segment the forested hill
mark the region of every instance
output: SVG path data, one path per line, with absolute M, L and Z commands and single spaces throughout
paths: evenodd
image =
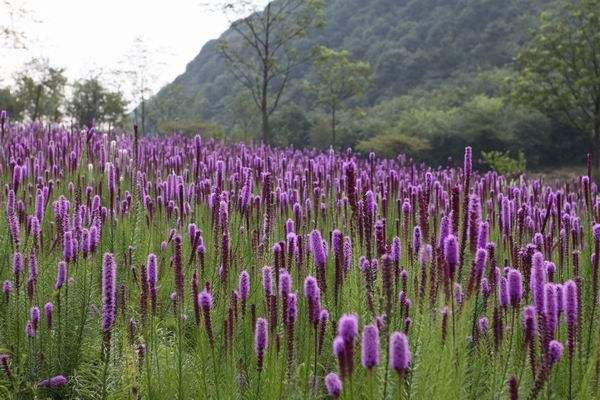
M 385 98 L 401 95 L 411 88 L 433 85 L 450 78 L 458 72 L 474 71 L 510 64 L 518 48 L 536 22 L 541 8 L 548 4 L 550 0 L 327 0 L 326 21 L 323 29 L 314 31 L 299 45 L 323 44 L 336 50 L 343 49 L 349 50 L 354 58 L 368 61 L 373 69 L 373 83 L 365 100 L 371 105 Z M 225 113 L 235 88 L 235 82 L 227 72 L 215 40 L 207 43 L 195 59 L 188 64 L 186 71 L 158 93 L 153 100 L 156 111 L 160 110 L 162 118 L 198 117 L 223 122 L 227 120 Z M 292 87 L 308 73 L 309 65 L 304 65 L 296 71 Z M 226 31 L 223 36 L 233 35 L 233 31 Z M 294 94 L 293 88 L 287 93 Z
M 514 155 L 523 151 L 529 166 L 566 162 L 579 157 L 587 143 L 574 138 L 569 130 L 530 110 L 514 104 L 505 87 L 517 69 L 515 57 L 520 47 L 527 43 L 539 23 L 540 13 L 554 5 L 557 0 L 326 0 L 324 28 L 313 30 L 294 45 L 302 51 L 321 44 L 336 50 L 348 50 L 353 60 L 368 62 L 372 69 L 372 79 L 365 95 L 352 99 L 343 112 L 339 112 L 337 148 L 350 147 L 363 151 L 376 151 L 383 155 L 392 156 L 400 152 L 435 163 L 444 163 L 449 154 L 458 157 L 467 143 L 482 151 L 494 150 L 509 151 Z M 146 103 L 146 125 L 149 131 L 164 133 L 175 130 L 192 134 L 200 129 L 211 135 L 222 135 L 237 140 L 259 138 L 260 116 L 249 95 L 230 74 L 218 49 L 218 40 L 213 40 L 203 47 L 197 57 L 188 64 L 185 72 Z M 306 62 L 295 70 L 277 112 L 272 117 L 274 144 L 325 147 L 330 145 L 327 115 L 306 92 L 304 83 L 311 78 L 312 65 Z M 234 43 L 237 33 L 230 29 L 220 37 Z M 564 143 L 559 150 L 551 146 L 556 142 Z

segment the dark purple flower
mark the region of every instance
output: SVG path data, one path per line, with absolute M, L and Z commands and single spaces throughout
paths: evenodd
M 489 223 L 484 221 L 485 222 L 480 222 L 478 231 L 477 246 L 479 248 L 486 248 L 488 240 L 489 232 Z
M 564 350 L 564 346 L 559 342 L 555 340 L 551 340 L 548 345 L 548 362 L 552 365 L 558 362 L 562 356 L 563 350 Z
M 579 315 L 578 304 L 578 290 L 576 282 L 571 279 L 564 284 L 564 289 L 565 293 L 563 297 L 568 334 L 568 338 L 567 343 L 569 351 L 569 357 L 572 358 L 575 350 L 576 336 L 576 332 Z
M 59 388 L 64 386 L 68 383 L 67 378 L 66 378 L 62 375 L 56 375 L 58 376 L 51 377 L 47 379 L 43 380 L 38 383 L 38 386 L 44 388 Z
M 325 266 L 327 254 L 326 251 L 321 234 L 318 230 L 314 229 L 310 234 L 310 249 L 313 255 L 315 263 L 317 266 L 317 268 L 322 268 Z
M 316 326 L 318 322 L 320 310 L 320 291 L 319 287 L 315 278 L 311 276 L 306 276 L 304 284 L 304 294 L 308 302 L 309 314 L 309 318 L 312 323 Z
M 558 324 L 558 309 L 556 291 L 556 286 L 552 283 L 546 283 L 544 286 L 544 316 L 546 324 L 546 332 L 549 336 L 553 338 Z
M 209 290 L 205 288 L 198 296 L 197 300 L 199 305 L 203 312 L 205 329 L 210 343 L 212 348 L 214 345 L 214 337 L 212 327 L 211 313 L 211 309 L 213 305 L 213 297 Z
M 55 286 L 56 289 L 61 289 L 63 286 L 66 280 L 67 276 L 67 266 L 65 261 L 59 261 L 57 269 L 57 273 L 56 277 Z
M 44 308 L 47 325 L 48 330 L 52 329 L 53 321 L 53 317 L 54 305 L 50 302 L 49 302 L 45 304 Z
M 487 317 L 481 317 L 478 321 L 478 329 L 480 334 L 484 334 L 488 331 L 489 327 L 489 321 Z
M 508 283 L 508 293 L 510 301 L 512 307 L 518 307 L 521 301 L 523 294 L 522 279 L 521 274 L 518 270 L 514 269 L 510 269 L 507 275 Z
M 288 293 L 290 293 L 292 286 L 291 277 L 289 273 L 285 270 L 283 270 L 280 275 L 279 288 L 280 293 L 282 296 L 282 298 L 286 298 Z
M 332 372 L 327 374 L 325 378 L 325 384 L 327 391 L 328 395 L 334 399 L 338 399 L 342 391 L 342 382 L 336 373 Z
M 244 303 L 247 299 L 249 294 L 250 288 L 250 278 L 248 272 L 244 270 L 240 273 L 239 278 L 238 292 L 240 300 Z
M 156 313 L 157 291 L 157 259 L 155 254 L 150 253 L 147 258 L 147 263 L 146 278 L 148 289 L 150 293 L 151 305 L 153 314 Z
M 298 313 L 297 297 L 297 293 L 289 293 L 287 299 L 287 310 L 288 324 L 292 324 L 296 321 Z
M 509 400 L 518 400 L 518 382 L 516 376 L 512 375 L 509 379 L 508 382 Z
M 454 235 L 450 234 L 444 239 L 444 252 L 445 260 L 447 268 L 448 276 L 452 279 L 457 266 L 459 262 L 459 252 L 457 239 Z
M 19 287 L 20 277 L 23 270 L 23 257 L 21 253 L 16 251 L 13 255 L 13 257 L 12 270 L 15 277 L 15 281 L 17 288 Z
M 264 353 L 267 347 L 268 337 L 268 324 L 265 318 L 258 318 L 256 322 L 254 347 L 257 360 L 257 368 L 260 373 L 263 367 Z
M 213 304 L 213 297 L 211 293 L 207 290 L 203 290 L 203 291 L 199 293 L 198 300 L 200 307 L 204 310 L 209 310 L 212 308 Z
M 498 293 L 499 301 L 500 305 L 504 308 L 508 307 L 510 299 L 509 296 L 508 286 L 508 282 L 506 278 L 502 277 L 500 280 L 498 288 Z
M 105 253 L 103 262 L 102 275 L 102 329 L 104 333 L 109 332 L 115 320 L 116 312 L 116 266 L 114 258 L 111 253 Z
M 11 281 L 9 280 L 7 280 L 3 282 L 2 290 L 4 294 L 5 298 L 5 299 L 7 302 L 13 290 L 13 286 Z
M 26 335 L 30 338 L 31 338 L 35 337 L 35 333 L 36 333 L 31 320 L 29 320 L 26 325 L 25 330 Z
M 272 271 L 271 267 L 265 265 L 262 269 L 262 285 L 266 296 L 269 297 L 272 295 Z
M 533 297 L 534 303 L 538 312 L 542 312 L 544 308 L 544 286 L 547 279 L 543 256 L 541 252 L 535 252 L 532 258 L 532 265 L 530 279 L 530 289 Z
M 379 332 L 378 328 L 374 325 L 368 325 L 363 328 L 361 348 L 361 361 L 364 368 L 371 369 L 375 367 L 379 364 Z
M 464 156 L 464 164 L 463 169 L 464 175 L 468 177 L 472 174 L 472 149 L 470 146 L 466 146 L 468 147 L 465 147 Z
M 32 324 L 34 331 L 37 331 L 38 326 L 40 317 L 40 309 L 36 306 L 30 308 L 30 320 Z
M 487 298 L 490 294 L 491 292 L 491 288 L 489 284 L 489 282 L 487 278 L 482 278 L 481 282 L 480 283 L 480 291 L 483 296 Z
M 173 238 L 173 268 L 175 285 L 177 296 L 177 300 L 179 304 L 183 304 L 184 298 L 184 276 L 182 262 L 182 241 L 181 236 L 177 235 Z
M 338 325 L 338 335 L 343 338 L 346 344 L 353 344 L 354 340 L 358 333 L 358 319 L 356 315 L 352 314 L 344 314 L 340 319 Z
M 389 357 L 389 361 L 390 367 L 396 371 L 399 375 L 404 376 L 408 373 L 411 364 L 412 356 L 409 345 L 407 336 L 402 332 L 397 331 L 392 333 L 390 338 Z
M 345 364 L 346 360 L 345 352 L 346 346 L 343 338 L 337 335 L 332 342 L 332 346 L 333 354 L 337 357 L 340 371 L 343 377 L 345 374 L 346 368 Z

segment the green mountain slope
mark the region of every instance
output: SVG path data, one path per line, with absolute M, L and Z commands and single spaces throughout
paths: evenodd
M 417 89 L 434 89 L 458 76 L 503 67 L 510 67 L 517 49 L 527 39 L 530 29 L 535 27 L 541 9 L 549 5 L 553 0 L 327 0 L 325 28 L 312 33 L 297 46 L 325 45 L 338 50 L 349 50 L 354 58 L 368 61 L 373 66 L 373 84 L 360 105 L 369 107 Z M 227 127 L 233 126 L 232 111 L 240 89 L 227 71 L 223 60 L 217 51 L 217 40 L 207 43 L 188 65 L 185 72 L 164 88 L 148 102 L 149 125 L 156 127 L 159 120 L 192 119 L 211 120 Z M 306 111 L 312 107 L 304 98 L 299 82 L 307 76 L 310 66 L 305 64 L 296 70 L 286 97 Z M 229 29 L 222 36 L 229 37 L 235 33 Z

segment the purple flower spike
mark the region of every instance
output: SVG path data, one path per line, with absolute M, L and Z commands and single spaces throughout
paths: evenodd
M 58 375 L 53 377 L 43 380 L 38 383 L 38 386 L 44 388 L 59 388 L 65 386 L 68 382 L 67 378 L 66 378 L 62 375 Z
M 489 321 L 487 317 L 481 317 L 478 322 L 478 324 L 479 334 L 483 335 L 484 334 L 488 331 L 489 327 Z
M 30 309 L 30 318 L 34 331 L 37 331 L 38 326 L 40 317 L 40 309 L 36 306 L 35 306 Z
M 308 302 L 308 306 L 309 318 L 315 327 L 319 320 L 320 306 L 320 290 L 316 280 L 313 276 L 306 276 L 304 284 L 304 294 Z
M 105 333 L 109 332 L 114 322 L 116 314 L 116 266 L 114 258 L 111 253 L 105 253 L 103 262 L 102 277 L 102 331 Z
M 523 295 L 522 278 L 521 274 L 518 270 L 514 269 L 510 269 L 507 276 L 508 282 L 508 292 L 511 306 L 515 308 L 519 306 Z
M 557 302 L 556 289 L 555 285 L 551 283 L 547 283 L 544 287 L 544 314 L 546 325 L 546 333 L 549 337 L 553 338 L 555 334 L 557 328 L 558 320 L 558 307 Z
M 459 255 L 458 242 L 455 236 L 450 233 L 444 240 L 444 253 L 448 276 L 452 279 L 456 270 L 456 268 L 459 262 Z
M 247 300 L 249 294 L 250 288 L 250 278 L 248 272 L 244 270 L 240 273 L 239 280 L 239 286 L 238 291 L 240 299 L 244 302 Z
M 538 312 L 542 312 L 544 308 L 544 286 L 546 282 L 547 278 L 546 270 L 542 253 L 536 252 L 532 258 L 532 268 L 530 278 L 530 289 L 533 296 L 535 306 Z
M 564 348 L 564 346 L 559 342 L 555 340 L 551 340 L 548 345 L 548 362 L 552 365 L 556 363 L 561 359 Z
M 154 314 L 156 313 L 157 293 L 157 258 L 155 254 L 151 253 L 148 255 L 147 262 L 146 279 L 148 287 L 150 294 L 152 313 Z
M 469 145 L 465 148 L 464 155 L 464 164 L 463 169 L 465 176 L 470 176 L 472 173 L 472 149 Z
M 262 285 L 266 296 L 268 297 L 272 295 L 272 271 L 271 267 L 267 266 L 266 266 L 262 268 Z
M 35 336 L 35 330 L 33 326 L 33 324 L 31 320 L 29 320 L 26 325 L 25 330 L 26 335 L 30 338 L 34 338 Z
M 331 398 L 335 399 L 339 398 L 342 391 L 342 382 L 337 374 L 333 372 L 330 373 L 325 376 L 325 384 L 328 394 Z
M 392 333 L 391 338 L 390 336 L 389 359 L 390 367 L 396 371 L 401 376 L 405 376 L 408 372 L 410 368 L 412 357 L 411 351 L 410 350 L 407 336 L 402 332 L 397 331 Z
M 52 329 L 53 321 L 53 317 L 54 305 L 50 302 L 49 302 L 45 304 L 44 309 L 47 325 L 48 330 Z
M 344 340 L 345 344 L 351 344 L 354 340 L 358 333 L 358 319 L 356 315 L 352 314 L 345 314 L 340 318 L 339 322 L 338 333 Z
M 575 350 L 577 327 L 579 314 L 578 305 L 578 290 L 577 285 L 573 280 L 569 280 L 564 285 L 564 289 L 565 293 L 563 297 L 568 334 L 568 338 L 567 342 L 569 353 L 569 357 L 572 358 Z
M 503 276 L 500 280 L 500 283 L 498 289 L 498 293 L 500 305 L 504 308 L 508 307 L 510 298 L 509 300 L 508 282 L 506 278 L 504 277 Z
M 320 268 L 325 266 L 326 260 L 326 256 L 327 258 L 326 252 L 321 234 L 318 230 L 314 229 L 310 234 L 310 249 L 313 255 L 316 265 Z
M 58 263 L 55 287 L 57 290 L 62 288 L 66 280 L 67 274 L 67 266 L 65 261 L 61 261 Z
M 361 356 L 361 360 L 363 367 L 370 370 L 375 367 L 379 364 L 379 331 L 375 325 L 368 325 L 364 327 L 362 337 Z
M 254 348 L 257 359 L 257 369 L 260 373 L 263 369 L 264 353 L 267 347 L 268 337 L 268 324 L 265 318 L 258 318 L 256 322 L 255 333 L 255 344 Z

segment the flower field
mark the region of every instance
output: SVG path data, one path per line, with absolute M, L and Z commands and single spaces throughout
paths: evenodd
M 109 135 L 95 130 L 73 131 L 54 126 L 11 124 L 4 112 L 0 117 L 0 200 L 4 211 L 0 223 L 0 395 L 2 399 L 594 399 L 600 386 L 600 330 L 598 298 L 600 247 L 600 203 L 589 157 L 588 175 L 561 183 L 509 178 L 490 172 L 473 171 L 471 148 L 465 149 L 464 166 L 447 169 L 412 163 L 401 155 L 392 160 L 346 152 L 282 149 L 246 144 L 231 145 L 198 136 L 139 137 L 135 134 Z

